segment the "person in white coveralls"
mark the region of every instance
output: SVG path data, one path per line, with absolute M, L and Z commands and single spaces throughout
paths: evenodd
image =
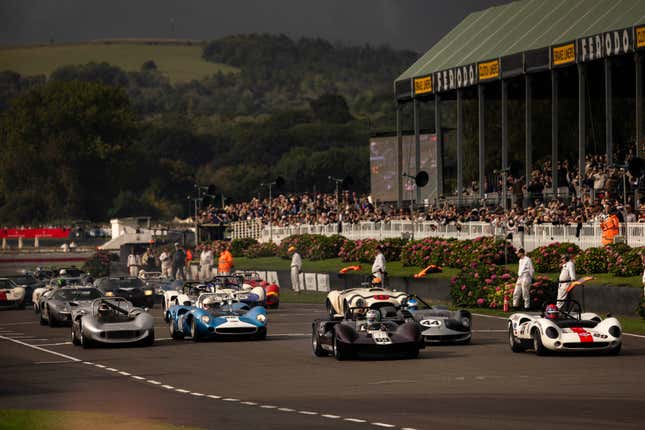
M 576 280 L 575 266 L 573 262 L 568 255 L 561 255 L 561 271 L 559 277 L 559 283 L 557 297 L 557 306 L 560 310 L 564 304 L 563 300 L 566 300 L 568 295 L 567 290 L 570 284 Z
M 383 249 L 382 245 L 378 245 L 376 249 L 377 249 L 377 253 L 372 267 L 372 273 L 373 277 L 381 279 L 382 286 L 384 283 L 384 279 L 386 272 L 386 261 L 385 257 L 383 253 Z
M 516 252 L 519 258 L 518 277 L 513 294 L 513 308 L 519 308 L 520 297 L 523 299 L 525 311 L 530 308 L 530 287 L 534 274 L 534 269 L 531 258 L 526 255 L 525 249 L 521 248 Z
M 213 254 L 210 245 L 205 245 L 200 255 L 200 280 L 203 281 L 209 280 L 212 278 Z
M 132 250 L 128 257 L 127 262 L 127 264 L 129 271 L 130 276 L 135 277 L 137 277 L 141 263 L 140 256 L 136 254 L 135 254 L 134 250 Z
M 299 276 L 302 271 L 302 259 L 300 255 L 297 251 L 295 247 L 292 246 L 288 248 L 288 252 L 293 253 L 290 267 L 291 277 L 291 283 L 293 291 L 298 292 L 300 291 L 300 278 Z

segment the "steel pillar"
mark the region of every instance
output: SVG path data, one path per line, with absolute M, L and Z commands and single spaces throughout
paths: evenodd
M 480 199 L 484 199 L 485 190 L 484 186 L 485 182 L 485 91 L 483 84 L 478 84 L 478 137 L 479 145 L 478 149 L 479 155 L 478 163 L 479 169 L 479 195 Z
M 501 86 L 501 133 L 502 137 L 501 150 L 501 167 L 502 171 L 506 171 L 508 168 L 508 94 L 508 81 L 502 79 Z M 502 190 L 502 203 L 504 208 L 507 209 L 508 193 L 508 189 L 506 181 L 507 175 L 503 175 Z
M 463 161 L 464 157 L 463 150 L 463 91 L 460 89 L 457 90 L 457 206 L 461 208 L 463 201 Z
M 644 138 L 643 135 L 643 89 L 642 66 L 642 58 L 641 54 L 637 52 L 635 55 L 635 73 L 636 77 L 635 82 L 635 126 L 636 156 L 640 156 L 641 150 L 641 145 Z
M 419 112 L 419 108 L 417 99 L 413 99 L 413 120 L 415 139 L 415 175 L 420 172 L 420 131 Z M 416 193 L 415 195 L 415 199 L 417 203 L 421 201 L 421 187 L 415 186 Z
M 584 63 L 578 63 L 577 67 L 578 73 L 578 149 L 579 153 L 578 168 L 580 178 L 584 177 L 585 173 L 586 141 L 586 107 L 585 103 L 586 97 L 586 68 Z
M 532 102 L 532 79 L 531 75 L 527 74 L 525 76 L 525 184 L 528 185 L 529 180 L 532 169 Z
M 397 157 L 397 182 L 398 186 L 397 193 L 397 208 L 402 208 L 403 189 L 402 164 L 402 142 L 401 119 L 401 105 L 397 103 L 396 108 L 396 125 L 397 147 L 396 155 Z
M 443 181 L 443 137 L 441 125 L 440 98 L 439 94 L 435 94 L 435 126 L 436 146 L 437 168 L 437 201 L 444 194 Z
M 558 92 L 558 78 L 557 71 L 552 69 L 551 72 L 551 99 L 552 104 L 551 115 L 551 131 L 552 145 L 551 149 L 552 167 L 552 188 L 554 196 L 557 196 L 558 184 L 558 170 L 557 166 L 558 158 L 558 136 L 559 132 L 558 117 Z
M 604 61 L 605 94 L 605 121 L 606 143 L 606 147 L 607 161 L 608 165 L 612 165 L 614 160 L 613 159 L 613 122 L 612 118 L 613 114 L 612 105 L 612 78 L 611 63 L 609 58 L 605 58 Z

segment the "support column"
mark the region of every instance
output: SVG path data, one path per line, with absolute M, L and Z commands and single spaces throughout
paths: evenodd
M 508 99 L 508 82 L 505 80 L 501 80 L 501 135 L 502 139 L 501 150 L 501 169 L 504 173 L 508 167 Z M 502 204 L 505 210 L 508 207 L 507 202 L 508 200 L 506 178 L 508 177 L 508 173 L 502 175 L 503 180 L 502 185 Z
M 463 97 L 462 90 L 458 88 L 457 93 L 457 207 L 461 207 L 463 203 L 463 161 L 464 157 L 463 150 Z
M 402 208 L 403 187 L 402 166 L 402 143 L 401 120 L 401 106 L 398 102 L 396 105 L 396 124 L 397 146 L 397 150 L 396 154 L 397 158 L 397 175 L 396 175 L 398 187 L 397 192 L 397 208 Z
M 420 172 L 420 132 L 419 115 L 419 111 L 418 100 L 414 98 L 413 103 L 413 117 L 415 140 L 415 175 Z M 415 198 L 417 205 L 421 200 L 421 187 L 415 186 L 416 193 Z
M 612 107 L 612 81 L 611 64 L 609 58 L 605 58 L 604 61 L 605 89 L 605 120 L 606 142 L 606 147 L 607 161 L 608 165 L 612 165 L 614 160 L 613 159 L 613 123 L 612 118 L 613 114 Z
M 586 97 L 586 68 L 584 63 L 578 63 L 577 67 L 578 71 L 578 140 L 579 160 L 578 169 L 581 180 L 585 174 L 586 140 L 586 107 L 585 103 Z
M 637 52 L 635 55 L 635 72 L 636 76 L 635 85 L 635 123 L 636 157 L 640 156 L 641 152 L 641 144 L 644 138 L 643 135 L 643 98 L 642 59 L 641 54 Z
M 525 183 L 527 187 L 532 169 L 532 96 L 532 76 L 526 73 L 525 78 Z
M 435 126 L 436 146 L 437 168 L 437 200 L 444 194 L 443 181 L 443 138 L 441 122 L 440 101 L 440 94 L 435 94 Z
M 552 169 L 552 187 L 553 193 L 557 198 L 558 182 L 558 171 L 557 167 L 558 157 L 558 134 L 559 130 L 558 119 L 558 76 L 556 70 L 552 69 L 551 72 L 551 96 L 552 100 L 551 119 L 551 131 L 552 145 L 551 149 Z
M 480 199 L 484 199 L 485 190 L 484 186 L 485 182 L 485 90 L 484 84 L 478 84 L 478 123 L 479 157 L 478 161 L 479 171 L 479 195 Z

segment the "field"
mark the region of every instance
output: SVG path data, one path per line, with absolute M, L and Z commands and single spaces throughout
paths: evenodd
M 105 62 L 119 67 L 127 71 L 138 71 L 146 60 L 153 60 L 157 65 L 158 69 L 164 73 L 173 83 L 184 82 L 210 75 L 220 71 L 225 73 L 236 72 L 236 68 L 226 65 L 207 62 L 201 58 L 202 46 L 198 44 L 174 44 L 166 43 L 162 44 L 127 42 L 101 43 L 92 43 L 59 45 L 47 46 L 0 48 L 0 70 L 12 70 L 23 75 L 48 75 L 60 66 L 84 64 L 91 62 Z

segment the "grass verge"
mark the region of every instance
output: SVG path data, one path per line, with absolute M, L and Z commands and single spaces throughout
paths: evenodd
M 87 429 L 98 430 L 112 430 L 116 428 L 124 430 L 200 430 L 196 427 L 176 426 L 150 420 L 131 419 L 126 417 L 95 413 L 40 410 L 0 410 L 0 430 L 21 430 L 28 429 L 51 430 L 83 430 Z

